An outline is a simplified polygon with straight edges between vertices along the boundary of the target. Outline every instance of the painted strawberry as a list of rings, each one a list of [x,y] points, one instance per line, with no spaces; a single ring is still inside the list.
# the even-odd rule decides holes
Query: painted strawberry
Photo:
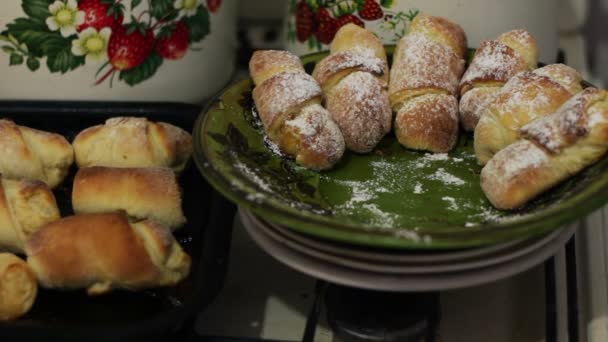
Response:
[[[338,28],[336,19],[332,17],[328,9],[326,8],[319,8],[315,16],[315,19],[318,24],[317,29],[315,35],[320,42],[325,44],[329,44],[333,39]]]
[[[295,16],[296,26],[296,31],[297,37],[300,42],[303,42],[307,40],[312,36],[315,29],[314,14],[312,10],[305,1],[301,1],[297,4]]]
[[[154,46],[154,32],[150,29],[141,29],[130,27],[120,26],[111,36],[108,45],[108,54],[111,65],[117,70],[128,70],[138,66],[148,57],[153,50]]]
[[[343,26],[349,23],[352,23],[362,27],[366,27],[363,21],[356,16],[351,14],[347,14],[338,18],[336,24],[338,29]]]
[[[106,26],[114,29],[121,25],[123,21],[123,15],[122,13],[123,7],[120,3],[113,4],[109,4],[101,0],[81,0],[78,5],[78,9],[86,14],[84,23],[77,27],[77,31],[80,32],[89,27],[93,27],[99,31]]]
[[[108,45],[108,52],[109,62],[112,68],[94,84],[99,85],[116,71],[123,71],[132,69],[142,64],[153,51],[155,39],[154,34],[152,29],[146,28],[140,24],[135,22],[127,26],[120,26],[113,30]]]
[[[219,10],[220,6],[221,6],[222,0],[207,0],[206,3],[207,3],[207,7],[210,12],[215,13]]]
[[[167,59],[176,60],[183,58],[188,51],[190,36],[189,28],[183,21],[179,21],[173,28],[169,28],[165,31],[162,31],[157,39],[156,46],[155,48],[159,55]]]
[[[377,20],[383,18],[384,14],[381,7],[377,1],[373,0],[363,0],[363,5],[359,11],[359,15],[362,19],[367,20]]]

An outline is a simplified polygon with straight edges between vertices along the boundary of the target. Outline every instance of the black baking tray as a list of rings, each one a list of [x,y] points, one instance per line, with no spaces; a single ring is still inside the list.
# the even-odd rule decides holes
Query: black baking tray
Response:
[[[186,225],[175,233],[175,237],[192,259],[192,268],[189,277],[176,286],[135,292],[121,290],[97,297],[88,297],[84,290],[62,291],[41,289],[32,310],[25,316],[16,321],[0,324],[0,341],[11,341],[5,337],[18,338],[22,341],[50,340],[56,341],[133,341],[180,340],[179,335],[189,333],[197,313],[205,308],[219,292],[225,278],[235,207],[212,189],[199,174],[194,163],[190,162],[179,179],[183,194],[183,209],[188,221]],[[77,133],[90,126],[101,124],[108,118],[118,116],[143,116],[153,121],[166,121],[191,132],[196,118],[201,111],[199,106],[176,103],[156,103],[60,102],[0,101],[0,117],[13,119],[17,124],[62,134],[71,142]],[[73,166],[66,181],[54,191],[62,216],[73,214],[70,202],[72,180],[77,168]]]

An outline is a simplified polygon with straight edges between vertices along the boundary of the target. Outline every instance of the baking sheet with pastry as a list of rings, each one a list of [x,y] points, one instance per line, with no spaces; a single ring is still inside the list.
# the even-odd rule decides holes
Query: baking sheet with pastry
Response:
[[[305,233],[339,241],[377,247],[434,249],[443,248],[462,248],[492,244],[544,234],[584,215],[608,201],[608,156],[516,211],[501,211],[493,208],[481,190],[479,176],[481,169],[475,158],[472,134],[461,131],[452,152],[433,154],[404,149],[391,134],[384,138],[375,150],[368,154],[345,153],[344,157],[332,170],[318,172],[304,169],[289,159],[276,153],[277,149],[265,136],[251,96],[252,80],[244,80],[227,88],[206,110],[196,123],[194,133],[195,158],[200,169],[212,185],[230,199],[267,219]],[[310,74],[315,66],[328,53],[318,53],[301,57],[306,71]],[[394,47],[386,46],[390,64]],[[467,55],[469,63],[475,50],[469,49]]]
[[[176,238],[192,259],[191,274],[177,286],[136,292],[118,291],[95,297],[89,297],[84,290],[70,291],[54,291],[41,289],[32,310],[21,319],[8,323],[0,323],[0,336],[14,336],[28,340],[41,337],[77,340],[116,340],[127,337],[129,341],[163,336],[169,332],[173,332],[210,302],[222,286],[230,241],[230,222],[234,208],[213,191],[200,175],[191,162],[179,177],[179,184],[183,192],[183,210],[188,222],[180,229],[174,232]],[[1,117],[13,119],[18,124],[62,134],[71,142],[76,134],[85,128],[103,123],[107,118],[118,116],[143,116],[154,121],[164,121],[190,131],[200,107],[182,104],[75,103],[54,102],[0,102]],[[54,191],[62,216],[72,215],[71,195],[73,179],[77,168],[73,166],[67,179]]]

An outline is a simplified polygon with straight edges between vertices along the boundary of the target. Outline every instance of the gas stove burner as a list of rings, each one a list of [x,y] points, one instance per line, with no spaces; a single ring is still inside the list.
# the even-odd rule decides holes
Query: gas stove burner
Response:
[[[437,329],[440,317],[440,305],[439,294],[435,292],[421,293],[401,293],[372,291],[334,285],[329,285],[325,293],[325,303],[328,322],[334,334],[340,341],[357,342],[379,341],[398,342],[436,342]]]

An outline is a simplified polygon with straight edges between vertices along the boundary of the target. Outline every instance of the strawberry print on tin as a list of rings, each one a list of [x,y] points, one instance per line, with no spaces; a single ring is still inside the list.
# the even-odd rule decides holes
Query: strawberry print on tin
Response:
[[[377,33],[383,32],[382,36],[390,36],[390,39],[384,39],[386,43],[394,43],[404,34],[411,20],[420,12],[415,8],[407,12],[396,12],[391,10],[394,0],[290,0],[289,11],[292,19],[287,22],[287,39],[288,43],[296,45],[306,44],[308,52],[320,51],[326,49],[333,39],[339,28],[349,23],[353,23]]]
[[[210,16],[221,10],[222,0],[78,0],[22,0],[21,6],[25,15],[7,24],[0,33],[0,49],[7,55],[9,66],[26,67],[33,72],[37,71],[44,63],[51,73],[67,73],[85,65],[98,64],[98,72],[91,76],[95,85],[108,82],[111,87],[115,79],[133,86],[152,78],[165,61],[175,61],[181,59],[210,33]]]

